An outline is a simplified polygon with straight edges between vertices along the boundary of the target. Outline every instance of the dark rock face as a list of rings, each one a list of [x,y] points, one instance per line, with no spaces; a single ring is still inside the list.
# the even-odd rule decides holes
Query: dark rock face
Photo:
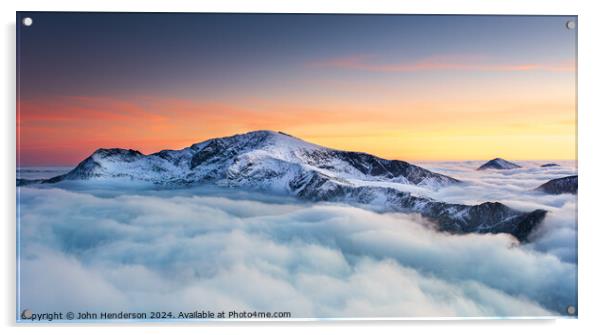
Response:
[[[385,197],[387,206],[381,210],[392,212],[417,213],[435,222],[435,226],[438,230],[455,234],[476,233],[506,233],[514,236],[521,242],[527,241],[530,233],[545,217],[546,210],[537,210],[527,213],[514,210],[498,202],[487,202],[474,206],[444,203],[432,199],[414,196],[406,192],[401,192],[391,188],[357,187],[332,183],[328,177],[319,174],[315,174],[305,180],[298,180],[290,186],[296,190],[298,198],[313,201],[325,201],[364,204],[369,205],[374,199]]]
[[[437,179],[443,183],[459,183],[459,180],[441,174],[435,173],[404,161],[394,160],[386,160],[368,154],[356,152],[334,151],[331,153],[336,157],[348,163],[362,173],[373,176],[378,176],[391,179],[400,177],[404,177],[412,183],[418,185],[426,179],[431,178]]]
[[[511,162],[505,160],[500,158],[496,158],[491,160],[480,166],[477,170],[495,169],[502,170],[520,168],[521,166]]]
[[[548,167],[555,167],[559,166],[558,164],[554,163],[549,163],[541,165],[541,167],[545,168]]]
[[[258,131],[245,134],[209,140],[181,150],[164,150],[147,156],[135,150],[115,149],[99,149],[66,174],[45,180],[28,181],[16,180],[19,187],[31,183],[56,183],[65,180],[86,180],[98,178],[122,178],[147,181],[171,187],[183,187],[208,183],[216,185],[289,195],[311,202],[325,201],[364,206],[382,212],[418,213],[433,222],[439,230],[451,233],[505,233],[513,235],[520,241],[525,241],[529,233],[545,217],[545,211],[519,212],[499,203],[485,203],[474,206],[446,203],[415,195],[390,187],[391,183],[415,185],[428,188],[437,188],[462,183],[458,180],[399,160],[387,160],[366,153],[342,151],[326,148],[305,142],[290,135],[268,131]],[[511,163],[493,162],[505,166]]]
[[[233,155],[226,155],[227,148],[221,141],[217,140],[213,140],[204,147],[195,154],[192,157],[190,164],[190,169],[193,169],[198,166],[215,158],[219,159],[220,158],[225,159],[229,158]]]
[[[578,189],[578,175],[570,176],[554,179],[553,179],[539,186],[536,190],[544,192],[550,194],[560,194],[565,193],[576,194]]]
[[[431,206],[435,209],[427,216],[438,219],[439,225],[439,229],[443,231],[458,233],[478,232],[479,233],[506,233],[515,236],[519,241],[523,242],[527,240],[528,236],[535,227],[544,219],[547,212],[544,210],[537,210],[526,213],[514,210],[498,202],[486,202],[475,206],[457,205],[446,204]],[[454,212],[459,213],[465,213],[459,217],[449,214]]]

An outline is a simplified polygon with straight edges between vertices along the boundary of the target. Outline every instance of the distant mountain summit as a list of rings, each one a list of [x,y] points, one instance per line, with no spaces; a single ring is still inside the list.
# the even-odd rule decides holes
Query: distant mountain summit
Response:
[[[204,141],[180,150],[164,150],[147,156],[138,151],[125,149],[99,149],[66,174],[45,180],[16,180],[21,186],[33,183],[57,183],[65,181],[110,180],[138,180],[171,187],[182,187],[190,185],[212,185],[287,195],[314,202],[321,201],[337,202],[364,207],[377,211],[388,212],[419,213],[437,224],[438,229],[453,233],[509,233],[524,242],[533,228],[544,218],[546,211],[540,210],[526,213],[514,210],[500,203],[487,202],[479,205],[450,204],[407,192],[407,185],[434,190],[443,187],[462,184],[457,179],[428,170],[401,160],[387,160],[366,153],[336,150],[309,143],[285,133],[270,131],[255,131],[247,133]]]
[[[547,163],[540,166],[541,167],[545,168],[550,167],[558,167],[559,165],[555,163]]]
[[[491,160],[480,166],[477,170],[495,169],[502,170],[520,168],[521,166],[503,159],[501,158],[496,158]]]
[[[553,179],[539,186],[536,190],[544,192],[550,194],[560,194],[565,193],[576,194],[578,189],[578,175],[570,176],[554,179]]]

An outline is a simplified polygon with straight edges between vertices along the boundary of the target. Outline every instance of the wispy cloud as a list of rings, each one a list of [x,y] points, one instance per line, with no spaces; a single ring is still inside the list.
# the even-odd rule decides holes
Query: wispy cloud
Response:
[[[433,71],[463,71],[486,72],[514,72],[537,71],[560,72],[569,72],[575,70],[574,62],[569,60],[555,63],[539,63],[535,62],[507,63],[496,61],[489,57],[477,56],[433,56],[412,61],[405,61],[393,63],[386,63],[375,60],[375,57],[367,55],[353,55],[344,57],[334,58],[320,61],[310,62],[307,66],[319,68],[333,68],[364,71],[371,72],[410,72]]]

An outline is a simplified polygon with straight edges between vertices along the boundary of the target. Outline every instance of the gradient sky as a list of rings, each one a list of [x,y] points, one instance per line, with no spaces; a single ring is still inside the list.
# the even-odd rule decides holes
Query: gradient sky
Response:
[[[363,151],[391,159],[420,160],[454,160],[503,158],[510,159],[576,159],[576,31],[565,28],[566,21],[577,17],[543,16],[470,16],[174,14],[67,13],[18,12],[17,22],[27,15],[34,19],[31,27],[17,26],[18,105],[18,153],[21,165],[74,165],[99,147],[133,148],[149,154],[166,148],[177,149],[210,138],[261,129],[280,130],[312,142],[340,149]]]

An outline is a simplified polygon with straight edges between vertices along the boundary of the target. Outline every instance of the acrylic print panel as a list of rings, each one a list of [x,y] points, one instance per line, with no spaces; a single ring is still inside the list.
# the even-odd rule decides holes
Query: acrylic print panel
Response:
[[[85,322],[274,319],[358,319],[477,317],[577,317],[576,16],[335,15],[18,12],[17,17],[17,190],[18,274],[17,320],[21,322]]]

